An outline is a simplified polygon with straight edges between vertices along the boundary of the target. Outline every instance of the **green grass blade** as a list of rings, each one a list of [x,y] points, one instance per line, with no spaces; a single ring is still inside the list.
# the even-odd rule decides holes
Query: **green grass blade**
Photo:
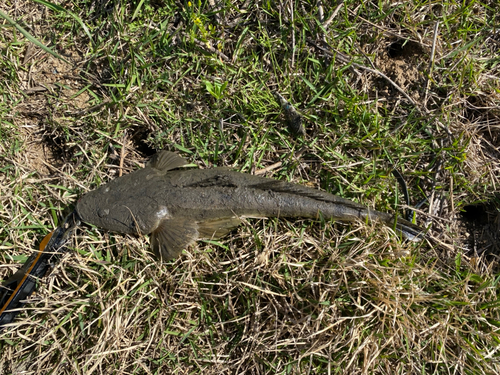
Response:
[[[32,0],[35,2],[43,5],[54,11],[62,12],[66,13],[71,16],[74,20],[78,22],[86,34],[89,38],[90,41],[92,41],[92,36],[89,29],[81,19],[81,18],[72,12],[67,10],[64,8],[56,4],[51,3],[43,0]]]
[[[17,29],[20,32],[31,42],[48,53],[49,53],[55,57],[67,63],[69,63],[69,62],[50,48],[44,45],[44,44],[34,37],[26,30],[6,14],[0,11],[0,17],[4,18],[4,19]]]

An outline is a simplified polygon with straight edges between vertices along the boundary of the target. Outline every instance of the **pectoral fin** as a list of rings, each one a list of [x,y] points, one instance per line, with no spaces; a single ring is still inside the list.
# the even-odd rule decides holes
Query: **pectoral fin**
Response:
[[[199,235],[196,223],[191,220],[185,219],[171,219],[167,220],[163,220],[154,232],[152,232],[151,239],[151,248],[160,261],[167,261],[175,258],[189,245],[196,241],[199,237]]]
[[[170,170],[182,167],[189,164],[187,160],[181,157],[175,153],[168,151],[160,151],[152,157],[150,161],[148,162],[148,166],[156,169],[162,172],[166,172]]]
[[[151,237],[151,248],[158,259],[162,261],[168,261],[177,257],[188,246],[200,238],[220,238],[242,223],[238,217],[229,217],[231,218],[216,219],[197,223],[190,219],[170,219],[162,220],[157,229],[152,232]]]
[[[232,217],[230,218],[216,219],[208,221],[200,222],[199,221],[198,226],[199,238],[212,238],[216,239],[222,237],[241,224],[241,220],[237,217]]]

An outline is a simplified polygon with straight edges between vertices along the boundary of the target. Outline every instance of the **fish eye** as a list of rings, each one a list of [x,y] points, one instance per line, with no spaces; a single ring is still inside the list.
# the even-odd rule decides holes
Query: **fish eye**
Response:
[[[98,212],[98,216],[101,218],[109,215],[109,209],[99,209]]]

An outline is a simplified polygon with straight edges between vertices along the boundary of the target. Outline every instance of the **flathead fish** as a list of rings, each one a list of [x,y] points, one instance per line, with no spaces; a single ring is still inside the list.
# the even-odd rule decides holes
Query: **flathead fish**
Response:
[[[163,261],[175,258],[189,245],[201,238],[220,238],[239,225],[244,217],[278,217],[291,218],[296,217],[333,219],[343,221],[378,221],[396,228],[405,236],[414,240],[422,236],[423,230],[412,223],[389,214],[377,211],[343,198],[312,188],[277,180],[232,171],[224,168],[204,169],[193,169],[181,168],[189,163],[177,154],[165,150],[155,154],[145,168],[118,178],[81,197],[77,203],[76,210],[83,221],[113,232],[136,234],[150,234],[152,251]]]

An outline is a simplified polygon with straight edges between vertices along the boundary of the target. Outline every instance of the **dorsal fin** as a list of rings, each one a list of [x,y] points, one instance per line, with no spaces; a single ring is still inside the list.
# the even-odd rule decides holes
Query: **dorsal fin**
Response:
[[[182,167],[189,164],[186,159],[182,158],[178,154],[168,151],[163,150],[154,155],[146,165],[157,170],[164,173],[170,170]]]

